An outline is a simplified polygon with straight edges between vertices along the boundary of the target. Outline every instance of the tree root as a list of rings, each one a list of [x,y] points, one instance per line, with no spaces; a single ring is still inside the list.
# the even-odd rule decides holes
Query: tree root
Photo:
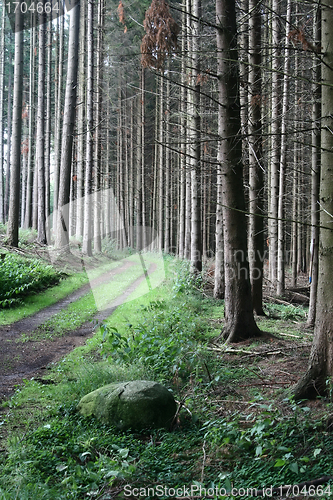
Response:
[[[296,401],[304,399],[312,400],[322,396],[327,396],[327,387],[326,382],[327,378],[325,374],[321,371],[315,370],[310,367],[303,377],[301,378],[292,391],[293,397]]]

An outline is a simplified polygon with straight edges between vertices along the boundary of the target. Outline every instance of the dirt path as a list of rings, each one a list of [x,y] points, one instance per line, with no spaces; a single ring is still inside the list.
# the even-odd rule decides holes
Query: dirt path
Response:
[[[42,377],[50,363],[59,361],[63,357],[77,347],[85,344],[86,340],[93,335],[96,324],[101,322],[110,316],[114,310],[126,300],[145,279],[144,273],[134,281],[110,304],[108,308],[98,312],[91,321],[87,321],[77,329],[52,340],[29,341],[23,343],[18,341],[23,333],[27,334],[31,333],[50,318],[64,309],[70,304],[78,300],[90,291],[92,286],[96,286],[108,281],[113,277],[123,272],[136,263],[126,260],[125,263],[82,287],[57,303],[42,310],[30,317],[25,318],[11,325],[0,327],[0,400],[9,396],[14,390],[16,385],[26,378],[37,377]],[[156,269],[157,265],[151,264],[147,274],[153,273]]]

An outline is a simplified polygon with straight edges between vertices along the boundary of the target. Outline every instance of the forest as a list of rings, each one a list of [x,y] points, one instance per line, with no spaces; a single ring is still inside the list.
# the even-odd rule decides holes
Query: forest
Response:
[[[223,498],[257,497],[294,498],[330,498],[333,481],[332,461],[333,289],[333,167],[333,1],[301,0],[64,0],[1,1],[0,58],[0,431],[0,499]],[[110,383],[162,383],[174,397],[177,408],[169,428],[118,429],[78,412],[83,397]]]

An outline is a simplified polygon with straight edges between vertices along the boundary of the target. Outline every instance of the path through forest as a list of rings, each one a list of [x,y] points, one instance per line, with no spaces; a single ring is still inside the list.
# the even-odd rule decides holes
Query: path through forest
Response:
[[[97,325],[109,317],[119,305],[125,302],[128,298],[146,278],[156,271],[157,267],[156,263],[151,263],[146,273],[142,269],[142,274],[128,285],[105,309],[98,311],[91,320],[85,322],[80,327],[61,336],[52,339],[20,341],[22,334],[26,336],[32,333],[52,317],[91,291],[117,277],[136,264],[132,261],[126,260],[121,265],[87,284],[63,299],[31,316],[10,325],[0,327],[0,400],[10,395],[18,384],[24,379],[33,377],[42,379],[44,373],[50,363],[58,361],[75,348],[84,344],[87,338],[92,336]]]

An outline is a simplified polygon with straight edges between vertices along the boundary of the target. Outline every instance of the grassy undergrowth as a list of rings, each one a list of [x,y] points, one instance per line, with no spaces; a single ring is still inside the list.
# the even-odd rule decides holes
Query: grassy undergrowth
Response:
[[[62,274],[51,266],[44,263],[38,259],[28,259],[10,253],[4,254],[0,262],[0,307],[3,308],[12,306],[22,302],[22,298],[29,294],[36,293],[59,282],[62,276]]]
[[[38,261],[38,265],[42,270],[46,267],[49,272],[58,277],[57,284],[53,287],[51,280],[47,289],[43,289],[43,294],[34,291],[28,295],[22,296],[19,300],[15,300],[10,308],[0,309],[0,325],[8,325],[20,319],[30,316],[43,309],[56,303],[89,282],[110,271],[122,265],[122,260],[126,255],[118,255],[119,260],[115,261],[101,257],[98,261],[95,258],[87,275],[86,271],[77,271],[70,275],[60,273],[55,269],[50,266],[46,266],[42,261]],[[52,331],[56,337],[62,331],[64,333],[77,327],[92,316],[97,310],[95,303],[95,298],[91,292],[86,298],[84,298],[57,315],[35,334],[36,339],[52,337]],[[123,290],[123,289],[138,273],[142,272],[142,268],[138,264],[135,271],[122,272],[120,282],[115,279],[112,284],[112,289],[108,291],[108,298],[110,300]],[[8,255],[9,260],[17,260],[16,256]],[[31,261],[26,259],[17,259],[26,263]],[[93,292],[98,294],[98,287],[96,287]],[[41,289],[45,286],[41,284]],[[49,271],[50,267],[53,271]]]
[[[18,341],[23,342],[47,339],[53,339],[61,336],[80,327],[85,322],[93,319],[94,315],[98,312],[98,308],[96,304],[96,298],[99,294],[107,298],[108,303],[112,303],[127,287],[131,283],[142,274],[142,269],[140,265],[137,265],[123,271],[118,275],[114,276],[110,283],[106,285],[96,285],[93,290],[69,305],[61,311],[50,318],[31,333],[22,335]],[[103,270],[111,270],[120,265],[119,263],[113,263],[102,267]],[[97,269],[94,274],[98,277],[101,273],[101,269]]]
[[[12,308],[8,309],[0,310],[0,325],[8,325],[20,319],[30,316],[43,309],[57,302],[62,299],[88,282],[86,273],[82,272],[67,277],[63,277],[57,285],[44,290],[42,294],[35,294],[24,297],[23,301]]]
[[[264,388],[255,384],[261,374],[258,367],[260,358],[238,356],[228,357],[210,349],[211,341],[220,333],[223,303],[202,297],[200,279],[193,281],[185,265],[167,259],[168,279],[163,285],[142,296],[138,289],[130,301],[120,306],[104,325],[86,345],[74,351],[61,362],[52,367],[42,381],[28,381],[4,404],[0,422],[1,445],[0,464],[0,499],[63,499],[154,498],[175,498],[173,491],[179,488],[198,496],[201,488],[221,490],[221,494],[206,495],[202,489],[200,498],[236,498],[238,494],[231,494],[232,487],[245,490],[241,496],[249,496],[246,489],[293,484],[332,473],[333,443],[324,423],[324,415],[331,410],[329,404],[320,412],[304,404],[296,404],[288,398],[277,400],[282,393],[265,393]],[[161,430],[138,433],[118,432],[77,414],[76,405],[82,396],[100,386],[113,381],[146,379],[164,382],[182,405],[177,426],[170,432]],[[282,307],[273,311],[282,319],[264,318],[267,324],[274,320],[276,334],[284,328],[286,311]],[[317,496],[329,498],[326,485]],[[291,321],[302,321],[295,314]]]

